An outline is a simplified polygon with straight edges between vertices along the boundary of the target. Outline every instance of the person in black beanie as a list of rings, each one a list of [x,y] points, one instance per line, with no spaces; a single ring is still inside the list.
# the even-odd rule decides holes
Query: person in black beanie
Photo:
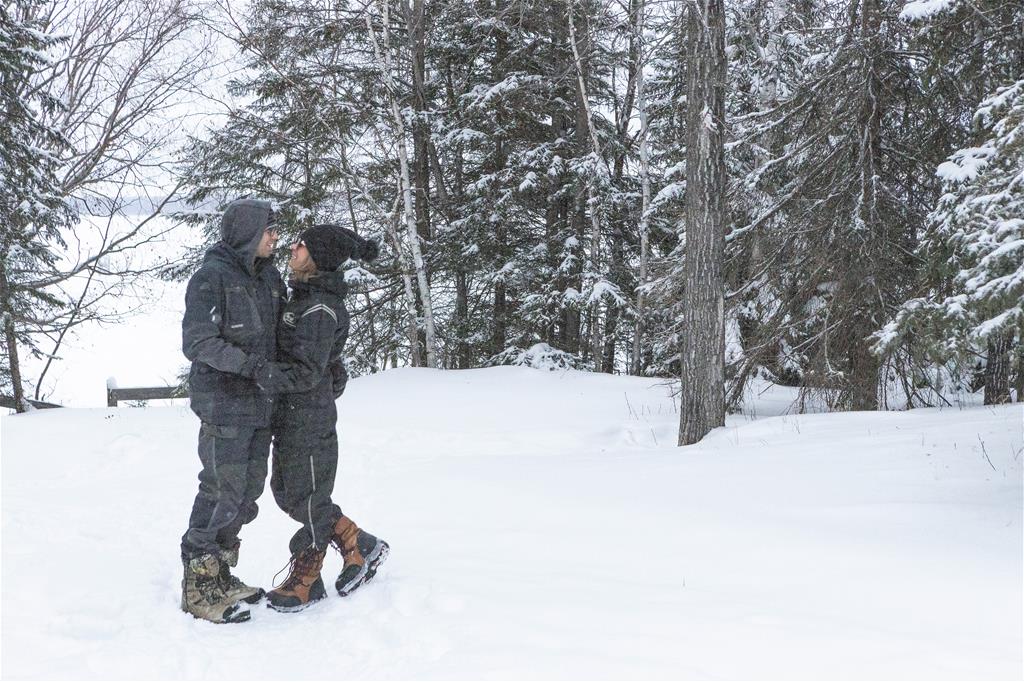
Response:
[[[317,268],[321,272],[333,272],[349,259],[369,261],[374,260],[378,254],[378,247],[375,241],[364,239],[349,229],[334,225],[316,225],[303,232],[297,245],[304,244]]]
[[[388,554],[389,544],[360,529],[331,499],[338,459],[336,398],[342,394],[347,379],[341,359],[349,328],[349,316],[343,300],[347,291],[344,274],[336,270],[349,259],[372,260],[378,255],[378,245],[341,226],[322,224],[306,229],[291,247],[291,292],[278,329],[278,360],[259,365],[254,379],[262,389],[277,396],[272,423],[273,435],[271,490],[279,507],[302,525],[289,541],[290,570],[285,582],[267,594],[269,607],[282,611],[298,611],[327,596],[320,573],[329,545],[343,554],[344,566],[334,585],[340,596],[346,596],[371,579]]]

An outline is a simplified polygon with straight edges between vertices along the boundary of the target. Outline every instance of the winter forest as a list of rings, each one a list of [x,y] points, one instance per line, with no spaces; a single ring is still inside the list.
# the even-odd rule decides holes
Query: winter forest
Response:
[[[60,347],[83,324],[127,314],[115,304],[143,277],[188,278],[217,234],[219,208],[246,195],[275,201],[285,224],[282,245],[312,223],[335,222],[381,242],[382,257],[367,267],[350,267],[352,328],[346,361],[353,376],[405,365],[457,369],[521,363],[682,380],[679,443],[694,443],[741,405],[754,378],[799,388],[801,398],[837,410],[880,410],[945,405],[953,393],[983,391],[985,404],[1010,403],[1024,387],[1024,0],[327,0],[148,0],[14,0],[0,9],[0,184],[0,305],[3,333],[0,390],[20,412],[39,398],[39,378],[21,371],[24,357],[60,362]],[[160,238],[187,225],[202,228],[206,242],[153,259]]]

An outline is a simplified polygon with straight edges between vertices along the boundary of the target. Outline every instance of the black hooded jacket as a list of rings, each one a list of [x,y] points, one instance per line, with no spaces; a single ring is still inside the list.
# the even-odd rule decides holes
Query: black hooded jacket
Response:
[[[186,291],[186,308],[182,326],[184,354],[192,363],[189,379],[190,400],[193,411],[205,422],[222,425],[268,426],[273,400],[260,389],[252,378],[257,366],[276,357],[276,331],[286,291],[279,272],[270,260],[256,258],[256,251],[270,215],[270,203],[261,201],[247,200],[233,203],[225,212],[221,227],[221,240],[207,251],[203,264],[190,280]]]
[[[284,413],[290,410],[312,408],[326,408],[333,410],[336,397],[344,387],[344,371],[341,359],[349,328],[349,317],[344,300],[347,290],[343,272],[322,272],[307,281],[290,281],[292,294],[285,307],[278,333],[278,361],[261,367],[257,379],[262,387],[270,392],[279,393],[277,412]]]

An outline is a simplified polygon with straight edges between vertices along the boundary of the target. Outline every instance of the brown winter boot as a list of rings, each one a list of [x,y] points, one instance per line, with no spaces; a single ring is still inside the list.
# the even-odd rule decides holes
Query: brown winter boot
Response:
[[[345,597],[373,578],[378,568],[386,559],[389,553],[389,545],[382,540],[358,528],[351,519],[342,516],[335,525],[331,542],[344,558],[344,566],[336,581],[335,586],[340,596]]]
[[[219,577],[222,564],[218,558],[210,553],[190,558],[184,565],[184,575],[182,583],[182,592],[181,609],[195,617],[216,623],[234,623],[248,621],[251,615],[247,606],[230,597],[225,593]]]
[[[319,550],[310,546],[291,557],[290,573],[282,585],[267,593],[268,607],[284,612],[293,612],[302,610],[319,600],[326,597],[326,591],[320,573],[327,550]]]

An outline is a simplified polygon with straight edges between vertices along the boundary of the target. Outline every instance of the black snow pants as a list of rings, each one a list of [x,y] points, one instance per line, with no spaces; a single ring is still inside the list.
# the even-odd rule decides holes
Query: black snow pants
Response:
[[[200,430],[198,450],[202,466],[199,476],[199,490],[194,502],[187,531],[182,538],[181,551],[183,562],[194,556],[208,553],[217,554],[220,549],[229,549],[236,544],[241,527],[256,518],[258,511],[256,501],[263,491],[266,479],[271,438],[271,428],[217,425],[204,422]]]
[[[271,485],[271,490],[279,507],[302,526],[289,541],[289,550],[293,555],[310,546],[325,550],[329,545],[335,525],[342,515],[342,510],[331,500],[338,463],[337,410],[332,398],[321,401],[315,406],[298,405],[291,403],[286,395],[275,408]]]

